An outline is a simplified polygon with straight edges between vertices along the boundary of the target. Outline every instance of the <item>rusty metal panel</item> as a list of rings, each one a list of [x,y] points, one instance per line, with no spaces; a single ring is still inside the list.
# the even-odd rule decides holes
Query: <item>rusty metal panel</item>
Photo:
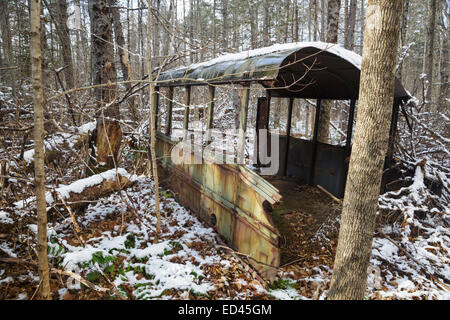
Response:
[[[279,265],[279,233],[274,225],[270,215],[264,208],[263,202],[275,203],[279,201],[281,197],[276,189],[269,183],[245,167],[237,165],[218,164],[208,161],[203,164],[189,164],[175,165],[170,159],[171,151],[176,142],[158,133],[157,146],[157,154],[159,161],[162,184],[167,186],[175,192],[177,200],[183,205],[191,210],[221,235],[229,246],[238,251],[248,255],[253,266],[268,278],[273,278]],[[193,154],[187,154],[187,158],[193,158]]]
[[[348,165],[346,148],[343,146],[334,146],[317,142],[317,153],[312,183],[314,185],[321,185],[334,195],[342,199],[344,194],[346,170],[346,166]],[[289,153],[286,152],[286,136],[280,136],[280,164],[279,175],[283,175],[284,165],[287,154],[288,158],[287,176],[296,180],[299,185],[308,184],[310,179],[309,175],[312,165],[311,161],[314,150],[313,146],[313,142],[297,138],[291,137],[289,145]]]

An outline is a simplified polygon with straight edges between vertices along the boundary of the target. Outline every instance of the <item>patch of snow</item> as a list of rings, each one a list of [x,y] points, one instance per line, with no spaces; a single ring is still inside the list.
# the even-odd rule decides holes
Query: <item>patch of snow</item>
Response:
[[[96,128],[96,122],[94,121],[81,125],[78,129],[78,131],[81,133],[86,133],[86,134],[92,131]]]
[[[279,300],[300,300],[305,299],[293,288],[290,288],[286,289],[269,290],[269,294],[275,298]]]
[[[17,298],[17,300],[26,300],[28,297],[27,293],[20,293]]]
[[[14,221],[9,217],[9,213],[8,213],[4,211],[0,211],[0,223],[8,224],[12,224]]]
[[[5,242],[1,242],[0,245],[0,252],[2,251],[9,255],[9,257],[16,258],[17,258],[17,256],[14,252],[8,245],[9,244]]]
[[[9,283],[14,281],[14,279],[10,276],[4,279],[0,280],[0,284]]]

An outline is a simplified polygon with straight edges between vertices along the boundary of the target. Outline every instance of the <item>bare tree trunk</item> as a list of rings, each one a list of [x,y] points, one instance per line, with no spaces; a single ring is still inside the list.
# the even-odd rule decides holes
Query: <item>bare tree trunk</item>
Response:
[[[337,43],[338,37],[339,16],[340,6],[340,0],[328,0],[327,31],[327,42],[332,43]],[[330,137],[329,139],[330,132],[331,110],[333,104],[331,100],[323,100],[321,105],[319,121],[318,140],[324,143],[330,143]]]
[[[309,0],[309,6],[307,6],[308,10],[308,41],[312,41],[312,34],[311,30],[312,20],[312,1],[314,0]]]
[[[359,53],[362,54],[363,48],[364,35],[365,17],[365,0],[361,0],[360,21],[361,19],[360,28],[360,48]]]
[[[143,20],[143,16],[142,9],[140,9],[138,15],[139,38],[139,48],[140,58],[139,58],[141,62],[140,67],[140,71],[141,79],[143,79],[145,74],[145,65],[144,61],[145,59],[143,58],[145,54],[144,51],[144,35]],[[143,7],[143,2],[144,1],[140,0],[138,4],[138,7]]]
[[[41,0],[31,0],[31,12],[30,16],[31,24],[31,55],[33,82],[34,100],[34,129],[35,151],[34,159],[35,171],[35,178],[37,205],[38,233],[38,242],[37,246],[38,256],[38,265],[40,281],[40,292],[41,298],[47,300],[51,299],[49,281],[49,271],[47,251],[47,217],[45,193],[45,179],[44,156],[44,97],[42,83],[42,61],[41,40],[40,36],[41,30],[41,21],[40,17],[41,7]]]
[[[222,41],[223,49],[226,50],[228,49],[228,4],[228,0],[221,0],[222,2]]]
[[[156,18],[155,20],[154,18],[153,27],[153,42],[152,40],[153,48],[153,56],[155,57],[153,63],[154,65],[159,66],[162,62],[161,58],[160,47],[160,34],[159,25],[160,25]],[[156,14],[160,16],[160,4],[161,0],[154,0],[156,3],[155,10],[156,8]]]
[[[363,299],[366,287],[367,275],[367,270],[370,260],[377,208],[383,167],[387,150],[394,92],[394,80],[402,7],[402,0],[369,0],[367,7],[367,21],[365,31],[365,40],[361,73],[358,117],[356,127],[344,200],[338,244],[330,290],[328,295],[329,299]]]
[[[254,49],[257,47],[257,43],[258,21],[258,11],[256,7],[254,6],[249,6],[250,24],[250,34],[251,44],[251,48]],[[215,23],[212,24],[215,25]]]
[[[119,56],[120,63],[122,72],[123,80],[126,81],[130,79],[131,69],[127,51],[125,45],[125,39],[123,33],[123,29],[122,24],[120,18],[120,13],[117,7],[117,0],[109,0],[109,3],[112,8],[112,16],[113,20],[114,32],[117,48],[117,52]],[[131,119],[135,122],[138,120],[134,97],[130,97],[128,101],[128,111],[129,109]],[[127,83],[125,87],[128,91],[131,87],[131,84]]]
[[[161,216],[159,200],[159,181],[157,164],[156,153],[156,104],[157,94],[155,86],[155,82],[153,82],[152,71],[152,59],[150,50],[148,50],[147,56],[148,66],[149,81],[150,111],[150,125],[149,125],[151,132],[150,131],[151,139],[150,144],[152,173],[155,185],[155,206],[157,217],[157,223],[156,230],[155,243],[157,242],[160,234],[161,226]],[[152,1],[148,0],[148,23],[147,42],[148,48],[150,48],[151,25],[152,17],[150,8],[152,7]]]
[[[326,18],[327,14],[326,9],[326,2],[325,0],[321,0],[321,24],[320,37],[320,41],[326,42]]]
[[[338,41],[338,34],[339,18],[339,14],[341,2],[341,0],[329,0],[328,3],[327,27],[327,37],[326,41],[330,43],[337,43]]]
[[[425,79],[428,83],[424,100],[431,103],[432,86],[433,78],[433,63],[434,49],[434,45],[436,14],[436,0],[427,0],[427,12],[426,33],[424,53],[423,68],[423,74],[425,75]]]
[[[73,67],[72,54],[71,41],[67,24],[68,17],[67,12],[67,0],[58,0],[57,3],[58,20],[57,25],[58,31],[58,35],[60,39],[63,58],[64,64],[64,76],[66,84],[66,89],[71,89],[75,87],[74,82],[74,71]]]
[[[294,0],[294,14],[293,33],[293,40],[296,42],[300,41],[299,40],[299,21],[298,12],[298,0]]]
[[[313,41],[317,41],[318,25],[318,6],[317,1],[319,0],[313,0]]]
[[[350,3],[348,22],[348,26],[345,30],[346,33],[345,38],[345,43],[344,47],[350,50],[354,50],[354,35],[356,23],[356,10],[357,4],[356,0],[351,0]]]
[[[213,0],[212,15],[212,24],[213,32],[212,30],[213,35],[213,39],[216,39],[217,37],[217,31],[215,19],[216,17],[217,4],[217,0]],[[217,42],[215,41],[213,41],[213,57],[216,57],[217,51]]]
[[[443,16],[445,13],[447,22],[450,21],[449,6],[446,0],[442,0],[442,8],[443,13],[441,16],[441,38],[440,63],[440,84],[438,88],[438,111],[441,112],[448,111],[449,102],[445,100],[448,98],[449,76],[449,69],[450,65],[449,60],[449,47],[450,29],[447,24],[446,28],[443,20]]]
[[[405,46],[406,44],[406,34],[408,23],[409,2],[411,0],[402,0],[404,1],[403,6],[402,16],[401,33],[400,42],[401,40],[401,46]]]
[[[403,6],[401,23],[400,40],[400,46],[402,47],[406,46],[406,33],[408,25],[407,23],[408,21],[409,1],[410,0],[403,0]],[[399,67],[399,70],[397,70],[397,76],[401,82],[403,78],[404,60]]]
[[[116,100],[117,96],[117,78],[114,59],[114,47],[112,33],[111,12],[110,8],[106,2],[101,0],[89,0],[89,4],[91,13],[92,35],[92,56],[93,64],[94,84],[111,84],[106,87],[96,88],[94,96],[99,104],[99,109],[96,115],[97,121],[96,139],[97,147],[97,162],[109,168],[113,168],[117,166],[119,151],[122,137],[122,133],[119,121],[120,117],[119,106]]]
[[[263,46],[268,46],[270,43],[270,32],[269,27],[270,12],[269,14],[270,5],[269,0],[264,0],[264,4],[263,21]]]
[[[285,19],[284,24],[285,22],[284,31],[284,43],[286,43],[288,42],[289,32],[289,15],[290,1],[292,0],[286,0],[285,7]]]
[[[14,57],[12,43],[11,30],[9,20],[9,11],[8,0],[0,0],[0,22],[2,42],[4,51],[6,55],[6,62],[8,67],[14,67]],[[9,74],[8,81],[9,84],[12,89],[13,98],[16,98],[17,94],[16,83],[16,75],[18,68],[16,69],[12,69],[7,73]]]
[[[349,6],[348,0],[345,0],[344,3],[344,33],[345,37],[347,36],[349,23],[349,9],[348,4]],[[344,42],[345,44],[345,40],[344,38]]]

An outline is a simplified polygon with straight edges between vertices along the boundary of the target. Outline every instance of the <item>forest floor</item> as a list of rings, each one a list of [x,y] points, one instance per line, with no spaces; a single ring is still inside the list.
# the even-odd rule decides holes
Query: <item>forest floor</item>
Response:
[[[51,269],[51,289],[53,299],[291,299],[326,299],[332,273],[338,235],[341,205],[315,188],[301,187],[295,192],[304,193],[323,202],[321,208],[308,211],[309,199],[305,199],[302,210],[283,212],[282,224],[275,221],[281,232],[282,263],[275,282],[268,284],[250,268],[245,258],[223,245],[218,234],[177,203],[169,190],[160,190],[162,205],[161,235],[155,244],[156,219],[153,181],[137,171],[136,150],[124,150],[122,167],[137,174],[129,174],[124,168],[117,171],[132,182],[128,187],[88,201],[73,210],[81,232],[77,234],[68,208],[58,201],[55,190],[63,197],[70,193],[82,193],[84,189],[116,176],[116,170],[80,180],[84,176],[78,143],[80,135],[89,132],[94,126],[91,122],[71,133],[55,133],[46,139],[47,154],[58,149],[59,163],[47,164],[48,186],[48,250]],[[448,204],[430,192],[424,182],[424,176],[431,172],[427,166],[418,166],[408,186],[381,196],[376,233],[374,239],[366,295],[366,299],[450,299],[450,210]],[[13,160],[8,168],[10,178],[0,200],[0,299],[36,299],[39,280],[36,264],[36,241],[37,225],[33,195],[32,164],[33,149],[23,153],[23,160]],[[447,191],[449,186],[450,177],[436,172]]]
[[[115,192],[88,205],[76,218],[81,229],[79,236],[74,232],[72,221],[68,213],[53,212],[49,214],[49,242],[48,249],[51,266],[56,269],[76,273],[89,282],[85,285],[63,273],[52,273],[51,286],[53,298],[69,300],[78,299],[324,299],[329,286],[337,240],[338,216],[318,230],[305,245],[299,260],[280,268],[277,281],[270,285],[261,282],[259,278],[242,259],[237,259],[218,239],[218,235],[175,201],[170,191],[162,191],[162,230],[158,243],[154,243],[156,221],[153,186],[153,180],[143,176],[134,176],[132,186],[119,192]],[[450,299],[448,288],[449,279],[430,275],[430,271],[423,270],[394,244],[395,240],[377,234],[374,241],[367,293],[367,299]],[[0,259],[0,299],[34,299],[39,282],[32,244],[36,242],[36,222],[31,210],[33,203],[23,207],[18,201],[15,208],[5,208],[0,211]],[[450,237],[448,229],[433,231],[435,246],[427,245],[424,251],[415,254],[416,260],[438,258],[431,267],[441,274],[449,275],[449,255],[443,251],[448,249]],[[312,223],[313,217],[291,214],[286,218],[289,225],[297,231]],[[394,237],[395,231],[385,225],[384,230]],[[84,247],[81,238],[87,242]]]

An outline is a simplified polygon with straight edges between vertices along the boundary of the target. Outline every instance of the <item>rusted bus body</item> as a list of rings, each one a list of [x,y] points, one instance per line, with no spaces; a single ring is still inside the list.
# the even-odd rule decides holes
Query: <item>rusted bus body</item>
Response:
[[[160,171],[162,182],[175,192],[177,198],[182,205],[190,209],[219,233],[230,247],[249,256],[252,263],[260,272],[268,278],[272,278],[275,274],[275,269],[269,266],[279,266],[279,233],[266,209],[268,207],[265,203],[274,204],[281,199],[278,191],[262,178],[244,166],[214,163],[212,157],[203,156],[205,164],[175,164],[171,158],[171,153],[178,141],[158,133],[157,146],[157,155],[160,160]],[[183,156],[193,159],[196,155],[192,152]],[[194,161],[185,161],[189,163]]]
[[[161,73],[157,87],[169,87],[169,96],[173,97],[174,88],[186,88],[183,128],[189,131],[189,114],[192,86],[201,85],[209,87],[210,101],[207,114],[207,130],[211,129],[214,113],[214,85],[222,84],[241,85],[238,154],[245,145],[250,83],[258,83],[266,89],[266,96],[258,99],[256,122],[256,131],[269,129],[270,102],[272,97],[290,98],[289,104],[286,136],[280,136],[279,170],[276,176],[286,178],[298,184],[321,185],[336,196],[343,197],[349,161],[356,100],[359,92],[360,56],[332,44],[316,43],[283,44],[273,49],[267,48],[258,49],[245,54],[232,55],[230,59],[217,59],[204,63]],[[157,153],[162,181],[169,188],[174,191],[179,202],[191,210],[218,232],[230,247],[250,258],[250,263],[269,279],[273,279],[280,262],[280,234],[272,220],[272,211],[282,199],[281,192],[260,175],[243,165],[223,164],[223,154],[219,155],[198,147],[202,150],[199,164],[192,164],[196,155],[193,151],[182,155],[188,161],[175,163],[172,158],[172,150],[181,141],[171,138],[173,102],[169,102],[166,127],[163,133],[159,132],[157,136]],[[322,99],[350,100],[346,141],[345,146],[334,146],[318,142],[318,127]],[[312,141],[292,137],[290,133],[293,103],[295,98],[316,99],[314,131]],[[399,109],[409,97],[397,79],[395,89],[390,145],[393,141]],[[205,140],[206,145],[211,142],[209,136]],[[267,148],[270,149],[270,137],[267,141]],[[266,148],[257,143],[258,148]],[[390,154],[386,156],[389,163]],[[261,164],[258,157],[257,166]]]

